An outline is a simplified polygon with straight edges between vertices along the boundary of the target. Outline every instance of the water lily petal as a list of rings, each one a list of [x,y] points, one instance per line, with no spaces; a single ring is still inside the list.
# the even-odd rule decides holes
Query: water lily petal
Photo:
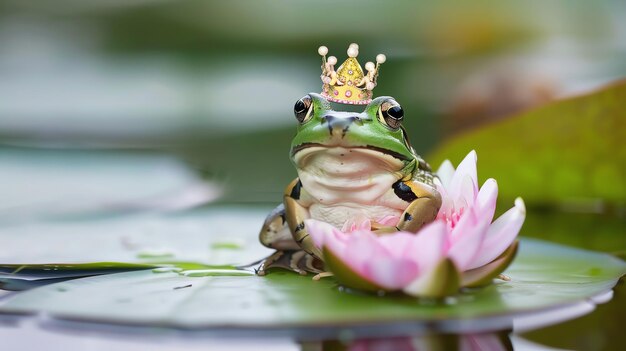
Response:
[[[382,287],[373,282],[370,281],[347,265],[342,260],[326,247],[322,249],[326,268],[330,270],[338,281],[342,284],[348,287],[368,291],[378,291],[382,289]]]
[[[382,245],[380,244],[376,235],[369,231],[358,231],[345,235],[349,236],[349,240],[344,247],[343,252],[338,252],[330,245],[327,247],[336,254],[349,266],[355,270],[360,274],[364,274],[365,268],[365,264],[374,258],[383,259],[387,259],[392,258],[392,254]]]
[[[481,248],[489,226],[490,219],[474,218],[474,213],[470,211],[463,215],[453,230],[451,235],[452,243],[447,254],[454,262],[461,271],[468,269],[477,256],[481,256],[483,252],[478,252]]]
[[[468,177],[470,178],[470,182],[465,184],[474,184],[475,190],[474,188],[473,193],[478,193],[477,184],[477,168],[476,170],[477,154],[473,149],[462,161],[457,168],[450,183],[450,186],[446,187],[450,195],[454,198],[458,198],[462,193],[463,183],[466,182],[465,178]]]
[[[420,275],[413,281],[408,284],[403,290],[406,294],[419,297],[439,298],[455,294],[458,290],[460,286],[460,275],[455,265],[450,258],[445,258],[440,261],[433,267],[429,270],[425,272],[420,272]]]
[[[448,237],[449,241],[448,246],[454,246],[458,240],[463,237],[468,230],[476,226],[478,223],[479,216],[477,212],[475,207],[468,207],[463,209],[463,212],[457,220],[456,225],[452,226],[448,226],[448,231],[449,235]],[[461,228],[458,227],[461,226]]]
[[[526,212],[524,202],[520,197],[515,200],[515,206],[499,217],[496,221],[492,223],[488,230],[483,244],[481,248],[481,253],[472,263],[467,269],[472,269],[484,265],[490,262],[500,255],[510,246],[517,236],[525,219]]]
[[[442,204],[437,215],[437,218],[445,219],[445,218],[450,216],[454,210],[454,201],[448,193],[445,187],[439,183],[435,181],[436,188],[440,194],[442,200]]]
[[[304,221],[306,230],[311,236],[315,245],[321,248],[328,240],[335,241],[345,242],[347,239],[339,230],[330,224],[325,222],[313,219],[308,219]]]
[[[501,255],[494,260],[477,268],[471,269],[463,272],[461,276],[461,285],[464,287],[477,287],[487,285],[510,265],[515,257],[518,249],[518,241],[514,241]]]
[[[453,176],[455,172],[455,168],[454,167],[450,161],[446,159],[446,160],[442,162],[442,163],[436,172],[436,174],[440,180],[443,186],[447,188],[450,186]]]
[[[404,258],[407,247],[409,247],[415,239],[416,235],[414,233],[404,232],[396,232],[394,233],[385,235],[378,238],[379,243],[388,250],[388,251],[393,257],[400,258]]]
[[[392,215],[387,215],[377,221],[380,225],[395,227],[398,223],[401,217]]]
[[[412,235],[410,242],[404,248],[404,253],[403,257],[410,259],[417,263],[420,273],[431,269],[445,256],[445,252],[447,239],[447,235],[446,222],[437,220],[421,228],[416,235]]]
[[[455,210],[458,212],[461,209],[466,209],[473,206],[475,204],[478,191],[478,187],[475,178],[473,178],[469,175],[465,175],[462,179],[457,194],[453,198]]]
[[[498,193],[498,186],[496,180],[492,178],[486,180],[480,189],[476,199],[476,203],[483,218],[489,217],[490,222],[492,220],[495,212]]]
[[[383,258],[371,257],[368,261],[364,263],[364,275],[368,280],[372,281],[388,290],[399,290],[415,279],[418,274],[418,268],[416,263],[408,259],[398,258]]]
[[[369,218],[363,215],[358,215],[348,219],[344,224],[341,231],[346,233],[361,230],[371,230],[371,223]]]

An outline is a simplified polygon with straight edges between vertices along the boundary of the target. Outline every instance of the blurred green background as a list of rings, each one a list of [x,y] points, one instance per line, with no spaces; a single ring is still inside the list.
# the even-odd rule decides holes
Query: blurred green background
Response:
[[[276,194],[294,175],[285,153],[295,125],[291,112],[292,103],[307,92],[320,90],[318,45],[326,45],[342,62],[348,43],[361,43],[361,64],[384,52],[389,60],[383,65],[376,94],[396,96],[407,112],[406,126],[419,153],[428,154],[443,138],[567,96],[583,94],[626,75],[626,11],[621,1],[578,2],[566,1],[520,1],[430,2],[401,1],[392,3],[353,1],[337,2],[247,1],[90,1],[64,0],[52,2],[18,0],[0,2],[0,136],[5,143],[69,147],[103,147],[182,150],[199,170],[227,185],[226,199],[243,202],[274,201]],[[251,182],[248,170],[254,170],[255,179]],[[576,116],[568,116],[575,124]]]
[[[0,153],[5,161],[0,167],[4,202],[0,208],[0,218],[15,220],[15,207],[30,221],[63,201],[63,188],[48,173],[63,174],[60,170],[33,171],[32,164],[52,163],[64,170],[94,166],[75,162],[75,154],[98,161],[103,151],[127,155],[170,155],[218,189],[204,200],[251,206],[280,202],[282,189],[296,175],[286,153],[295,128],[292,104],[305,93],[320,91],[318,45],[326,45],[341,63],[350,42],[359,43],[361,65],[379,53],[387,54],[374,95],[393,95],[405,108],[407,129],[415,148],[436,167],[446,157],[457,163],[470,149],[478,149],[480,178],[494,177],[501,183],[501,211],[511,206],[514,196],[524,196],[530,211],[522,234],[586,248],[626,255],[625,188],[626,87],[622,79],[626,77],[626,4],[622,1],[394,1],[273,1],[59,0],[55,1],[1,0],[0,5]],[[112,189],[127,193],[141,187],[142,180]],[[56,188],[59,194],[41,200],[46,188]],[[35,177],[43,185],[35,191],[29,186]],[[624,296],[611,304],[624,310]],[[76,177],[65,186],[92,180]],[[538,333],[537,340],[551,343],[550,338]],[[578,329],[592,331],[593,321]],[[606,311],[612,321],[624,318]],[[88,189],[80,200],[89,200]],[[98,186],[108,188],[105,178]]]

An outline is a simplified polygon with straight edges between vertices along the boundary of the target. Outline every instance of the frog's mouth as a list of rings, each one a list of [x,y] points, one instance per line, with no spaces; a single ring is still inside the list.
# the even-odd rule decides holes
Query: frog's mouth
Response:
[[[391,156],[404,162],[412,160],[408,157],[399,153],[379,147],[368,145],[362,146],[346,147],[344,148],[349,149],[365,149],[379,152],[383,154]],[[333,146],[331,146],[318,143],[304,143],[291,148],[291,156],[292,158],[299,152],[308,148],[315,147],[325,148],[329,148]]]

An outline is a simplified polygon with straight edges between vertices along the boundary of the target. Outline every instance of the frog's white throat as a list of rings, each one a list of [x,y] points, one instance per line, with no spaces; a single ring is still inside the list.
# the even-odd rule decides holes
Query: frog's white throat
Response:
[[[300,150],[293,155],[293,159],[297,167],[299,176],[304,189],[313,197],[314,202],[329,205],[341,203],[349,203],[357,205],[371,205],[377,202],[391,188],[393,183],[404,176],[401,171],[405,165],[403,161],[393,156],[380,151],[361,147],[328,147],[315,145]]]

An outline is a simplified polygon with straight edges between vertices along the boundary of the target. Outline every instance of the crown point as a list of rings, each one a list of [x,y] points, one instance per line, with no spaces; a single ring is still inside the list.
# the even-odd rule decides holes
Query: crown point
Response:
[[[335,66],[338,62],[335,56],[325,56],[329,52],[327,46],[319,46],[318,53],[324,57],[323,61],[321,78],[323,85],[321,94],[329,101],[345,104],[350,104],[365,105],[372,101],[373,94],[372,90],[376,87],[378,74],[379,65],[386,61],[386,56],[381,54],[377,56],[375,62],[371,61],[366,63],[364,67],[367,71],[367,74],[355,58],[359,55],[359,45],[352,43],[348,46],[347,53],[349,58],[336,69]]]
[[[347,53],[350,58],[354,58],[358,56],[359,51],[358,50],[358,46],[350,46],[347,51]]]

